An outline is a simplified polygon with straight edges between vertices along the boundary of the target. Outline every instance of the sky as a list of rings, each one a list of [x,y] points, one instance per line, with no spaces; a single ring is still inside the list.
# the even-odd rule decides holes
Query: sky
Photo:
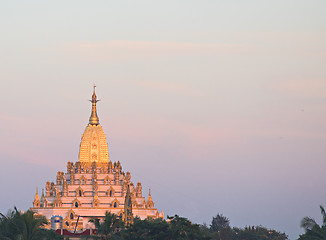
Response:
[[[142,181],[143,195],[147,196],[149,187],[156,207],[167,215],[179,214],[196,223],[210,223],[213,216],[220,213],[229,218],[232,226],[260,225],[287,233],[294,240],[304,231],[299,227],[302,217],[310,216],[321,222],[319,205],[326,205],[325,179],[326,155],[326,28],[325,1],[280,0],[268,1],[255,0],[241,1],[143,1],[85,1],[81,0],[61,1],[1,1],[0,6],[0,100],[2,104],[0,115],[0,159],[1,163],[0,186],[0,212],[5,212],[14,206],[25,210],[32,206],[36,188],[44,188],[46,180],[55,181],[56,171],[66,171],[67,161],[78,161],[80,138],[90,117],[92,86],[96,82],[99,118],[108,140],[110,160],[121,162],[124,171],[130,171],[134,182]]]

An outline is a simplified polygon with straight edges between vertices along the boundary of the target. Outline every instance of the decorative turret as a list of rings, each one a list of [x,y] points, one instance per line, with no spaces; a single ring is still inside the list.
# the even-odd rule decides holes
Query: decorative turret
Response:
[[[46,182],[46,188],[45,186],[46,190],[46,197],[50,197],[51,193],[50,190],[51,192],[51,185],[49,181]]]
[[[68,194],[68,185],[66,180],[64,180],[63,189],[63,196],[67,196]]]
[[[73,169],[73,164],[74,166],[73,162],[68,162],[67,165],[67,173],[70,173]]]
[[[147,201],[146,207],[149,208],[154,208],[154,203],[151,196],[151,189],[149,189],[149,195]]]
[[[128,184],[127,189],[127,190],[125,198],[124,207],[123,220],[125,224],[126,227],[129,227],[132,223],[133,225],[133,220],[132,205],[132,201],[131,199],[130,188]]]
[[[53,206],[56,207],[61,207],[62,205],[61,197],[61,193],[60,191],[55,189],[54,192],[55,190],[55,199],[53,203]]]
[[[113,165],[111,161],[109,161],[108,168],[108,173],[112,173],[113,167]]]
[[[98,125],[99,123],[99,119],[97,115],[96,104],[99,100],[97,100],[97,97],[95,93],[95,87],[96,87],[94,83],[94,89],[92,97],[92,100],[90,100],[92,103],[92,110],[91,115],[89,119],[89,124],[92,125]]]
[[[137,183],[136,192],[136,197],[142,197],[142,186],[140,182]]]
[[[36,187],[36,192],[35,197],[33,202],[33,206],[36,207],[40,207],[40,199],[38,194],[38,190]]]
[[[58,185],[62,185],[63,183],[64,177],[64,173],[60,171],[57,172],[56,184]]]

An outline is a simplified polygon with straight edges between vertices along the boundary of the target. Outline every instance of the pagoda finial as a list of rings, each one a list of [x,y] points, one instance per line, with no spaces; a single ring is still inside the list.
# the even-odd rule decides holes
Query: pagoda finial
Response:
[[[97,115],[96,104],[99,100],[97,100],[97,97],[95,91],[96,86],[94,83],[93,89],[94,89],[93,91],[92,100],[90,100],[92,103],[92,112],[89,120],[89,124],[92,125],[98,125],[99,123],[99,119]]]

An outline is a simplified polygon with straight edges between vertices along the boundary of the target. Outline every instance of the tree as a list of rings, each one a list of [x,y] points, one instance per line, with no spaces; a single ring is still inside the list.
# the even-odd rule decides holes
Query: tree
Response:
[[[301,221],[301,227],[305,229],[305,234],[301,235],[300,234],[299,240],[317,240],[326,239],[326,217],[325,208],[324,210],[323,206],[320,206],[321,213],[323,221],[322,225],[318,225],[316,221],[312,218],[308,217],[304,217]]]
[[[134,220],[134,224],[127,229],[122,231],[118,234],[122,239],[127,240],[153,240],[151,239],[160,240],[190,240],[197,239],[204,240],[213,239],[208,235],[211,234],[206,232],[197,224],[193,224],[186,218],[181,217],[177,215],[172,216],[167,216],[168,220],[166,221],[163,219],[147,219],[143,220],[137,219]]]
[[[26,240],[49,239],[61,239],[58,234],[53,234],[48,230],[41,228],[48,223],[45,217],[40,215],[36,215],[33,211],[29,210],[24,213],[20,213],[15,206],[14,210],[9,210],[7,214],[8,215],[0,214],[0,239],[15,239]]]
[[[149,240],[153,239],[160,240],[166,240],[170,239],[169,236],[169,226],[167,222],[165,220],[161,219],[150,219],[140,220],[139,218],[135,218],[134,220],[134,224],[124,231],[119,233],[119,235],[123,239],[130,240],[128,239],[139,240]]]
[[[230,226],[230,220],[226,217],[221,214],[217,214],[216,216],[212,218],[212,221],[210,226],[210,230],[214,232],[217,232],[223,229],[231,227]]]
[[[200,239],[202,240],[211,238],[204,236],[203,232],[198,224],[193,224],[186,218],[181,217],[177,215],[173,216],[167,216],[169,223],[170,238],[169,239],[177,240],[188,239]]]
[[[94,223],[95,227],[96,227],[98,232],[98,237],[96,238],[105,239],[112,239],[114,234],[124,228],[124,224],[123,224],[122,220],[119,219],[118,216],[109,212],[106,212],[103,221],[99,221],[101,220],[96,218],[88,221]]]
[[[264,228],[266,227],[258,226],[251,226],[253,227],[248,226],[250,227],[246,227],[243,229],[237,228],[233,228],[233,230],[235,234],[235,240],[284,240],[288,239],[286,234],[284,233],[279,232],[275,230]]]
[[[18,211],[16,207],[15,206],[14,210],[8,210],[7,214],[5,215],[1,213],[0,214],[0,239],[14,239],[17,237],[18,233],[18,227],[15,223],[15,221],[20,213]]]
[[[210,226],[210,230],[212,233],[213,238],[216,239],[221,240],[219,239],[228,240],[232,240],[234,237],[234,233],[230,226],[230,222],[229,218],[226,217],[221,214],[217,214],[216,216],[212,218],[212,221]]]

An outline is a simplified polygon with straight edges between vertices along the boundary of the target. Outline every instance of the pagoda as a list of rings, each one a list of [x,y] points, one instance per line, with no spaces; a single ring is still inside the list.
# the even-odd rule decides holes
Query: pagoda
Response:
[[[94,218],[103,218],[107,211],[116,215],[124,221],[127,227],[133,223],[133,217],[139,217],[140,219],[151,218],[164,218],[163,210],[160,214],[155,207],[150,192],[147,201],[142,194],[142,186],[139,181],[136,186],[131,181],[131,176],[130,172],[123,172],[120,162],[110,162],[109,157],[108,146],[105,134],[99,122],[96,106],[98,100],[94,90],[91,101],[92,105],[92,109],[88,124],[81,139],[79,154],[79,162],[67,162],[67,170],[65,173],[58,170],[55,182],[47,181],[40,197],[37,189],[31,210],[46,217],[49,221],[53,217],[61,217],[63,229],[72,230],[82,230],[94,228],[94,224],[88,221]]]

